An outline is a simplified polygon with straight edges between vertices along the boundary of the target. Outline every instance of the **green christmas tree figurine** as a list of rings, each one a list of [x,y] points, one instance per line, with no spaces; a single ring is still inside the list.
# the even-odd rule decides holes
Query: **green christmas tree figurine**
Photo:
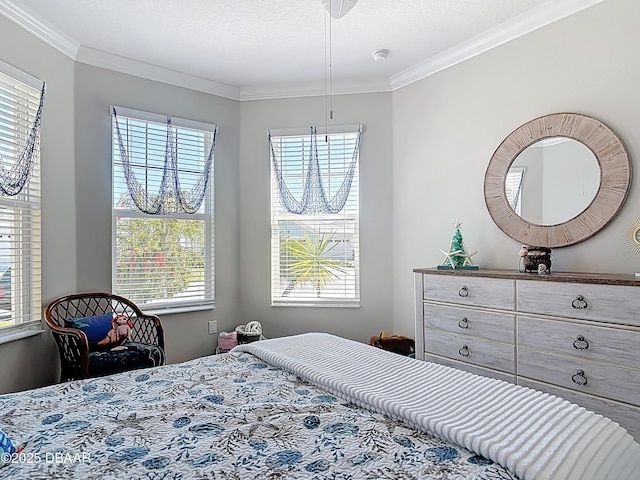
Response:
[[[468,269],[475,270],[480,268],[472,263],[471,257],[477,253],[477,251],[469,254],[464,243],[463,237],[460,229],[461,223],[457,221],[454,227],[455,229],[453,234],[448,252],[441,250],[445,257],[438,269]]]

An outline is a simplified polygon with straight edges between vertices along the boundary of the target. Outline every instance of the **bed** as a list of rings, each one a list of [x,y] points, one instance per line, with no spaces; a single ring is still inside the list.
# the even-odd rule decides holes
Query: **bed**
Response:
[[[311,333],[239,345],[231,353],[201,358],[182,363],[66,383],[0,396],[0,427],[22,450],[4,459],[9,461],[0,468],[0,479],[102,479],[129,478],[152,479],[402,479],[509,480],[632,479],[640,469],[640,446],[616,423],[556,397],[439,365],[415,360],[328,334]]]

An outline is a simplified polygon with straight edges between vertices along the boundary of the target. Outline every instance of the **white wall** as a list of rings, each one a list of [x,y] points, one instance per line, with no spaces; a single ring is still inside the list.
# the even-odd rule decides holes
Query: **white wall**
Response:
[[[360,123],[364,125],[360,154],[360,212],[361,308],[343,308],[270,307],[270,165],[267,135],[268,128],[306,127],[325,124],[325,99],[321,97],[241,102],[240,191],[240,314],[237,324],[255,320],[262,321],[265,336],[279,336],[309,331],[324,331],[363,341],[383,330],[388,332],[393,329],[392,310],[392,267],[391,232],[392,196],[391,95],[387,93],[362,95],[342,95],[334,97],[334,120],[330,122],[335,125]]]
[[[628,149],[636,173],[640,167],[640,96],[638,90],[640,83],[640,43],[638,35],[639,2],[632,0],[609,0],[399,90],[393,93],[394,177],[393,211],[394,291],[394,318],[396,331],[413,334],[413,308],[412,269],[437,265],[442,259],[439,248],[447,249],[455,221],[460,219],[467,248],[480,251],[473,261],[485,267],[513,269],[517,267],[519,244],[502,233],[489,217],[483,197],[484,173],[492,154],[503,139],[518,126],[534,118],[551,113],[572,112],[587,114],[602,120],[618,133]],[[624,273],[640,271],[640,257],[636,257],[625,247],[625,231],[631,220],[640,214],[640,188],[633,184],[630,194],[621,212],[604,230],[581,244],[553,250],[553,269],[557,271],[582,271]]]

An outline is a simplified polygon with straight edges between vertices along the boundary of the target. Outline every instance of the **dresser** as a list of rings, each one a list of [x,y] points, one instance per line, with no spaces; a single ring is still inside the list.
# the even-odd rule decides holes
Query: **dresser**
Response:
[[[426,268],[414,270],[416,307],[416,358],[443,364],[554,394],[608,417],[625,427],[636,440],[640,439],[640,278],[633,275],[594,274],[554,272],[550,276],[496,269],[464,270],[441,270]]]

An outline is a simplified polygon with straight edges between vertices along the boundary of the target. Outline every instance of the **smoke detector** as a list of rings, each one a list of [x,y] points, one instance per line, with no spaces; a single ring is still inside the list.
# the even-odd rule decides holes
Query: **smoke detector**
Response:
[[[379,50],[375,50],[372,54],[373,59],[376,61],[385,61],[389,53],[389,51],[385,49],[377,49]]]

